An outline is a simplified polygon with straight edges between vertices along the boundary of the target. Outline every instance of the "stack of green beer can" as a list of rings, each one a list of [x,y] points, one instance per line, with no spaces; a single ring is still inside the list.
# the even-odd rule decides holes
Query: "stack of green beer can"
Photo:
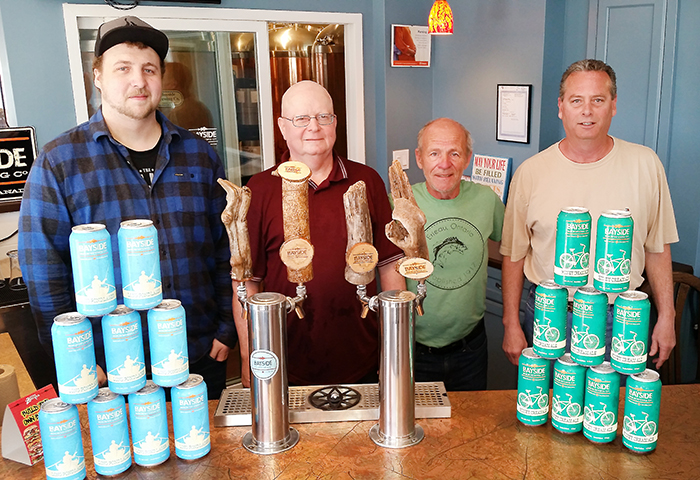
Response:
[[[586,208],[571,207],[561,210],[557,222],[554,280],[545,280],[535,289],[535,307],[533,331],[533,347],[523,350],[519,364],[517,418],[526,425],[541,425],[547,422],[549,410],[549,387],[552,383],[551,419],[553,427],[564,433],[582,432],[588,439],[597,443],[611,442],[616,438],[618,427],[618,412],[621,374],[628,375],[626,380],[623,428],[623,444],[634,452],[649,452],[655,449],[658,438],[658,424],[661,383],[657,372],[646,369],[648,345],[650,303],[645,293],[628,290],[630,282],[633,222],[630,212],[625,210],[603,211],[597,222],[596,247],[592,285],[588,285],[590,256],[591,216]],[[608,293],[618,294],[614,303],[610,361],[605,361],[608,308]],[[571,331],[567,332],[567,309],[572,311]],[[576,288],[570,305],[566,286]],[[570,340],[570,353],[565,353],[566,339]]]

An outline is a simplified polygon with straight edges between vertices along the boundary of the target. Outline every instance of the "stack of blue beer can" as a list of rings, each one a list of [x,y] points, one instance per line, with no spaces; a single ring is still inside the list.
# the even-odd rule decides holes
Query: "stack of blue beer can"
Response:
[[[131,448],[133,444],[134,460],[140,466],[156,466],[171,456],[164,387],[171,387],[171,402],[176,456],[189,460],[200,458],[210,451],[210,433],[206,384],[200,375],[190,374],[185,311],[179,300],[163,299],[157,231],[150,220],[131,220],[122,222],[118,234],[119,254],[124,304],[118,306],[110,235],[103,224],[87,224],[74,227],[70,239],[70,245],[77,311],[57,316],[51,329],[60,398],[49,400],[42,405],[39,417],[47,478],[85,478],[86,470],[77,404],[87,403],[95,472],[101,475],[115,475],[126,471],[132,465]],[[108,387],[98,389],[97,368],[91,322],[88,317],[101,317]],[[152,380],[147,380],[140,311],[147,311],[149,345]],[[127,422],[125,395],[128,396],[131,442]]]

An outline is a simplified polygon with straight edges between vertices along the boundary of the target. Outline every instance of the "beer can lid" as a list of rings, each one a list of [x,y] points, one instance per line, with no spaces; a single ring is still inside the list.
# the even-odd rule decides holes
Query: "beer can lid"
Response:
[[[650,369],[647,369],[642,372],[631,375],[631,378],[641,382],[654,382],[660,379],[660,376],[658,372]]]
[[[558,358],[556,362],[569,366],[575,366],[579,364],[573,360],[570,353],[565,353],[565,354]]]
[[[120,304],[111,312],[104,316],[122,316],[131,314],[134,310],[122,304]]]
[[[64,313],[59,315],[54,318],[54,323],[58,325],[65,326],[75,325],[80,323],[86,319],[87,317],[77,312],[70,312]]]
[[[60,398],[51,398],[43,403],[40,408],[41,411],[48,413],[60,413],[69,410],[72,406],[72,405],[62,401]]]
[[[634,290],[629,290],[619,294],[619,297],[628,300],[636,301],[648,299],[648,295],[642,291]]]
[[[548,279],[543,281],[538,285],[541,287],[549,289],[560,289],[565,288],[558,284],[552,279]]]
[[[172,388],[180,390],[190,389],[198,386],[204,382],[203,377],[197,374],[190,374],[187,380],[180,384]]]
[[[98,390],[98,394],[91,401],[95,403],[105,403],[113,400],[118,397],[118,394],[114,393],[107,387],[103,387]]]
[[[158,311],[168,311],[173,310],[181,306],[181,301],[176,299],[165,299],[158,305],[151,310]]]
[[[149,227],[153,225],[153,221],[148,219],[134,219],[132,220],[127,220],[120,223],[120,228],[131,229],[137,229],[142,228]]]
[[[526,348],[522,351],[521,356],[526,358],[533,359],[541,359],[542,357],[535,353],[532,347],[527,347],[529,348]]]
[[[590,285],[584,285],[586,286],[579,287],[576,291],[576,293],[579,293],[587,295],[602,295],[603,293],[595,288],[594,286]]]
[[[82,225],[73,226],[71,230],[77,233],[89,233],[99,231],[107,228],[102,224],[80,224]]]
[[[612,209],[601,212],[601,217],[614,218],[626,218],[631,217],[631,212],[627,209]]]
[[[585,213],[589,212],[589,209],[582,207],[575,206],[572,206],[564,208],[561,211],[565,213],[575,213],[573,214],[581,213]]]
[[[136,392],[129,394],[130,395],[147,395],[155,392],[162,388],[161,387],[157,385],[151,380],[147,380],[146,385]]]
[[[610,361],[605,361],[599,365],[590,367],[590,370],[596,372],[596,373],[607,374],[612,373],[617,371],[612,368]]]

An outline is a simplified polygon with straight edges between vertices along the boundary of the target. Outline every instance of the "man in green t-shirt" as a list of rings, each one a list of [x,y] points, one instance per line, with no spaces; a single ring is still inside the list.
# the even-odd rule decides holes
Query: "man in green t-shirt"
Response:
[[[471,135],[460,123],[446,118],[439,118],[426,124],[418,134],[418,147],[415,151],[418,166],[424,173],[426,181],[412,186],[415,199],[427,218],[425,231],[434,272],[427,280],[427,296],[424,303],[424,315],[416,318],[414,368],[416,381],[444,381],[447,391],[486,389],[488,354],[484,320],[488,256],[489,248],[496,252],[500,244],[505,205],[489,187],[462,180],[462,175],[469,163],[473,152]],[[409,290],[415,290],[415,282],[409,281]]]

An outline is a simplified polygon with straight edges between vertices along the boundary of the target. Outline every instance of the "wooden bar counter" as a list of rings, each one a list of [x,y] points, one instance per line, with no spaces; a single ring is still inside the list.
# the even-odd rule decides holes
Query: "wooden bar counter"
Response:
[[[558,433],[550,424],[538,427],[526,427],[515,419],[516,391],[449,392],[448,396],[452,406],[452,417],[448,419],[417,419],[425,432],[425,439],[417,446],[396,450],[380,448],[369,439],[368,432],[375,422],[355,422],[295,424],[301,439],[293,449],[276,455],[263,456],[250,453],[241,446],[242,437],[251,427],[211,427],[212,451],[201,460],[186,462],[176,458],[171,436],[171,458],[153,469],[134,465],[118,478],[158,479],[201,478],[298,479],[313,478],[336,479],[458,479],[462,478],[499,479],[700,479],[700,385],[663,386],[659,428],[659,442],[655,452],[644,455],[632,453],[622,445],[620,424],[616,440],[608,444],[593,444],[580,434],[566,435]],[[43,461],[31,468],[2,458],[0,462],[0,478],[24,480],[45,478]],[[93,467],[85,405],[79,407],[83,432],[88,478],[98,478]],[[210,401],[211,423],[218,402]],[[621,394],[621,416],[624,394],[624,390]]]

